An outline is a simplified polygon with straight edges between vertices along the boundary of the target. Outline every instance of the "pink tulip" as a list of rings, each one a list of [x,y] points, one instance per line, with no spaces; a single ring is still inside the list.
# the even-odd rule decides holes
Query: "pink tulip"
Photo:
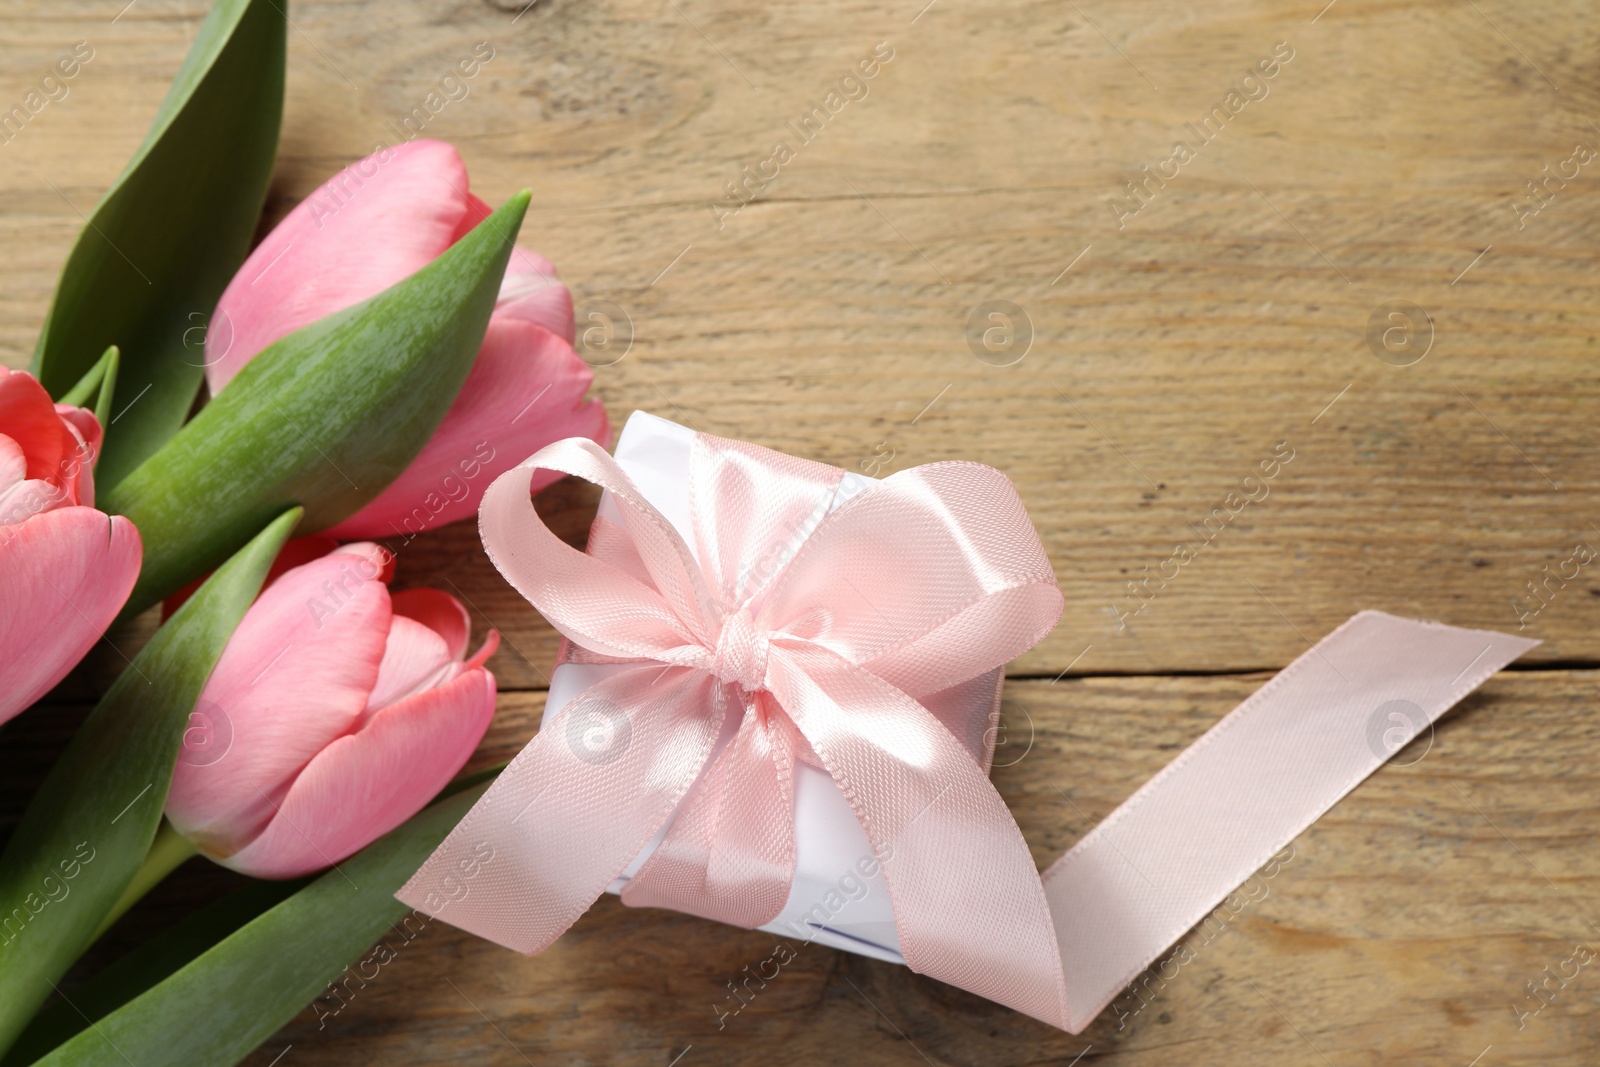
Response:
[[[454,147],[438,141],[420,140],[385,149],[351,165],[296,206],[251,255],[220,299],[206,342],[207,379],[213,396],[256,354],[287,333],[373,296],[424,267],[491,212],[487,204],[469,192],[466,168]],[[610,434],[602,404],[583,400],[594,374],[573,349],[574,325],[571,295],[545,258],[520,248],[514,250],[478,359],[443,422],[415,460],[381,495],[329,532],[340,538],[407,536],[475,514],[483,492],[495,477],[553,440],[584,435],[605,445]],[[560,476],[544,471],[534,483],[535,491]]]
[[[418,589],[390,594],[384,572],[392,557],[376,544],[358,542],[287,571],[262,592],[230,639],[199,701],[167,799],[167,817],[176,829],[213,860],[255,877],[290,878],[336,864],[418,812],[462,767],[486,731],[495,706],[496,680],[482,664],[499,644],[494,631],[475,655],[463,662],[470,631],[468,615],[458,600],[438,590]]]
[[[103,433],[93,414],[82,408],[53,404],[47,392],[30,374],[0,367],[0,723],[10,718],[52,689],[98,640],[126,601],[141,566],[142,546],[137,530],[126,518],[108,516],[94,508],[93,466]]]

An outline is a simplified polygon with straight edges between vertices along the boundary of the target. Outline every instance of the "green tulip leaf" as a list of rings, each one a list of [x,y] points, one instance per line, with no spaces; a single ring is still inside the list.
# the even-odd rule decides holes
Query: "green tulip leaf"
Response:
[[[226,558],[270,517],[295,504],[305,509],[304,533],[327,529],[357,511],[389,485],[415,458],[444,417],[475,362],[530,195],[525,189],[420,271],[366,301],[326,317],[276,341],[252,359],[220,393],[153,456],[98,500],[103,510],[132,519],[145,544],[143,568],[124,614],[138,613]]]
[[[53,396],[63,395],[113,343],[123,350],[122,374],[107,408],[112,414],[97,475],[101,487],[111,487],[178,429],[193,405],[204,371],[203,329],[225,287],[244,259],[258,222],[272,170],[283,105],[286,23],[282,0],[217,0],[205,20],[141,147],[90,216],[66,262],[34,356],[33,370]]]
[[[120,367],[120,349],[113,345],[106,352],[98,366],[103,368],[99,390],[92,409],[103,432],[109,424]]]
[[[36,1067],[127,1067],[220,1067],[237,1064],[321,994],[349,967],[353,978],[331,988],[332,1004],[342,1004],[341,990],[353,995],[389,962],[405,956],[408,944],[433,919],[411,911],[393,896],[488,787],[482,784],[441,800],[241,928],[138,997],[98,1020],[36,1063]],[[475,868],[460,872],[462,891],[470,894],[476,873],[493,865],[492,851]]]
[[[0,857],[0,1051],[7,1049],[84,949],[143,864],[155,836],[190,715],[219,656],[301,515],[292,508],[271,522],[208,579],[160,629],[120,675],[63,752],[33,798]]]
[[[233,932],[311,882],[310,877],[289,881],[253,881],[191,914],[173,926],[71,988],[70,1001],[58,998],[39,1012],[1,1061],[0,1067],[25,1067],[88,1027],[90,1020],[98,1020],[162,981]]]
[[[103,430],[105,424],[106,412],[110,407],[115,389],[120,355],[117,346],[111,346],[74,387],[59,398],[58,403],[80,407],[91,407]]]

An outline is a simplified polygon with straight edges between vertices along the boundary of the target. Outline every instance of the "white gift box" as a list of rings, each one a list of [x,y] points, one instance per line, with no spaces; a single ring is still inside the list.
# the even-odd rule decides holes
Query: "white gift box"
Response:
[[[889,895],[870,842],[838,786],[824,770],[800,761],[794,774],[796,872],[784,910],[762,930],[903,965]],[[638,410],[627,420],[613,454],[645,499],[667,519],[689,546],[695,545],[687,490],[693,430]],[[1004,670],[995,670],[923,701],[969,749],[984,768],[989,766]],[[546,720],[591,684],[629,665],[566,662],[554,669],[544,712]],[[849,471],[841,481],[831,505],[831,511],[875,484],[875,480]],[[632,860],[608,891],[617,894],[660,843],[671,822]],[[596,515],[626,527],[625,521],[607,492],[602,494]],[[731,740],[739,719],[730,715],[714,752]]]

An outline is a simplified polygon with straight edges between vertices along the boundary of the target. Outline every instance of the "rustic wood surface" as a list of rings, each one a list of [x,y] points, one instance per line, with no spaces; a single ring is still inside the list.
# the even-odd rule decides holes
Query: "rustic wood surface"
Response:
[[[247,1060],[248,1064],[617,1064],[661,1067],[688,1048],[681,1064],[929,1063],[977,1066],[1087,1063],[1110,1065],[1301,1065],[1455,1067],[1478,1065],[1591,1066],[1600,1047],[1600,986],[1591,965],[1572,963],[1575,945],[1600,942],[1600,856],[1593,847],[1600,678],[1594,671],[1512,671],[1492,680],[1298,838],[1287,858],[1181,941],[1186,964],[1152,968],[1144,994],[1123,996],[1076,1038],[899,967],[805,945],[741,1010],[726,986],[773,956],[777,939],[665,911],[629,909],[607,896],[546,954],[530,960],[440,924],[431,924],[367,985],[309,1010]],[[1042,865],[1055,857],[1268,676],[1077,678],[1013,681],[1003,707],[1004,732],[994,777]],[[110,958],[240,880],[195,859],[113,930],[99,954]],[[542,692],[509,693],[475,764],[488,765],[512,756],[537,723]],[[50,734],[53,708],[39,708],[18,720],[21,748]],[[1535,999],[1526,987],[1576,970],[1575,977]],[[0,754],[3,770],[20,760],[10,747]]]
[[[1593,1064],[1600,1055],[1600,979],[1587,967],[1535,1016],[1525,986],[1600,937],[1595,819],[1600,580],[1586,572],[1538,602],[1526,590],[1600,535],[1600,320],[1596,169],[1528,191],[1582,146],[1600,147],[1599,18],[1590,4],[1308,2],[1305,6],[1123,2],[754,5],[715,0],[308,1],[291,7],[289,99],[270,218],[377,144],[481,40],[496,55],[424,131],[459,144],[481,196],[535,188],[524,240],[556,261],[576,295],[600,395],[619,422],[634,408],[872,474],[954,456],[994,463],[1016,481],[1045,540],[1069,605],[1058,630],[1014,665],[1007,706],[1033,723],[1033,750],[995,776],[1043,863],[1275,670],[1360,607],[1537,635],[1546,643],[1446,720],[1423,759],[1383,770],[1306,833],[1270,888],[1121,1028],[1112,1010],[1076,1039],[890,966],[811,946],[719,1033],[726,981],[772,952],[772,938],[604,900],[556,948],[530,962],[439,925],[323,1030],[310,1011],[252,1057],[251,1064],[743,1063],[1158,1064]],[[96,50],[80,75],[0,152],[0,363],[25,366],[60,266],[83,219],[138,143],[205,10],[201,0],[0,0],[0,109],[9,108],[78,39]],[[506,694],[481,762],[509,756],[533,732],[554,634],[486,563],[470,523],[427,533],[401,551],[400,582],[455,590],[508,639],[492,663]],[[1280,41],[1283,61],[1218,135],[1140,205],[1124,184],[1157,167]],[[6,820],[53,749],[70,708],[31,711],[7,730]],[[232,878],[192,862],[113,932],[107,951],[132,944]],[[894,54],[809,144],[790,129],[876,47]],[[795,157],[736,215],[724,187],[783,141]],[[581,538],[595,494],[563,483],[540,498],[553,526]],[[1215,514],[1274,453],[1294,456],[1219,533]],[[1144,606],[1126,585],[1216,533]],[[973,349],[995,300],[1016,306],[1010,347]],[[102,649],[61,698],[87,698],[120,660]],[[1412,331],[1376,340],[1397,303],[1413,304]]]

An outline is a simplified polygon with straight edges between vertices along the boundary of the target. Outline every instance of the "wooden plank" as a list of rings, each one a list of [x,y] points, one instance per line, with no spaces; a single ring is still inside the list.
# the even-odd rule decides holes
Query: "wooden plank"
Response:
[[[847,1],[774,9],[722,2],[400,0],[383,8],[315,0],[295,5],[285,142],[268,214],[276,217],[391,130],[479,40],[497,50],[464,99],[449,102],[425,131],[459,143],[486,198],[535,187],[526,240],[558,261],[584,312],[619,304],[633,324],[625,358],[597,370],[596,390],[619,420],[636,407],[831,463],[881,473],[940,458],[978,458],[1010,473],[1032,509],[1069,601],[1060,629],[1013,668],[1023,676],[1276,668],[1362,606],[1506,630],[1520,624],[1515,601],[1597,531],[1595,191],[1587,165],[1518,226],[1523,185],[1599,138],[1588,5],[1354,4],[1274,11],[1249,4],[910,4],[893,10]],[[528,961],[436,924],[322,1028],[310,1010],[249,1062],[313,1063],[740,1062],[1073,1063],[1184,1064],[1575,1064],[1591,1062],[1600,1034],[1587,966],[1535,1016],[1526,989],[1595,934],[1593,674],[1550,670],[1502,675],[1445,722],[1422,760],[1382,771],[1296,842],[1295,857],[1214,941],[1190,934],[1194,956],[1137,1014],[1128,1000],[1075,1039],[905,971],[810,946],[719,1030],[731,982],[772,955],[773,939],[606,899],[548,954]],[[200,0],[115,0],[83,6],[4,0],[0,108],[19,102],[71,42],[89,39],[97,57],[0,152],[0,363],[25,366],[57,272],[87,211],[134,149],[205,9]],[[1007,707],[1033,725],[1033,749],[996,778],[1042,862],[1052,858],[1261,680],[1234,676],[1013,681]],[[492,664],[506,690],[543,686],[555,635],[488,566],[469,523],[401,547],[400,582],[454,590],[509,640]],[[1122,227],[1110,205],[1282,39],[1296,55]],[[1584,569],[1527,622],[1544,663],[1600,661],[1600,585]],[[118,927],[91,966],[235,881],[196,862]],[[1426,309],[1435,342],[1414,366],[1381,362],[1366,338],[1375,310],[1401,300]],[[1000,299],[1024,309],[1034,337],[1023,359],[977,358],[966,337],[975,308]],[[5,729],[8,812],[60,739],[38,708]],[[808,144],[786,131],[882,40],[895,56]],[[714,200],[780,139],[799,149],[755,201],[718,226]],[[542,695],[509,691],[479,763],[509,756],[532,731]],[[580,544],[595,494],[563,483],[539,503],[561,535]],[[1295,456],[1224,528],[1215,512],[1281,441]],[[1136,618],[1124,583],[1161,569],[1180,542],[1198,547]],[[121,661],[105,647],[62,695],[86,698]]]
[[[1589,712],[1600,693],[1594,672],[1504,673],[1443,720],[1430,744],[1420,739],[1294,842],[1292,858],[1183,940],[1186,962],[1152,969],[1142,992],[1127,994],[1076,1038],[900,968],[814,946],[799,946],[777,977],[734,1000],[727,984],[744,982],[746,966],[772,974],[776,939],[667,912],[629,909],[606,897],[553,948],[529,960],[435,923],[405,946],[369,985],[306,1012],[247,1062],[265,1067],[287,1047],[299,1064],[596,1062],[662,1066],[691,1045],[682,1064],[819,1062],[1065,1064],[1092,1045],[1084,1064],[1408,1064],[1462,1067],[1492,1044],[1483,1064],[1574,1065],[1591,1063],[1600,1021],[1588,966],[1535,1015],[1516,1016],[1537,1006],[1523,987],[1571,958],[1575,943],[1595,944],[1600,871],[1594,821],[1596,726]],[[1048,862],[1262,681],[1263,676],[1167,679],[1076,679],[1011,683],[1006,700],[1007,740],[995,778],[1041,862]],[[483,758],[504,758],[528,735],[541,705],[537,693],[506,696]]]
[[[375,980],[309,1009],[248,1061],[264,1067],[289,1044],[296,1063],[521,1063],[508,1041],[532,1061],[661,1065],[692,1044],[691,1063],[832,1063],[847,1049],[869,1062],[938,1063],[1067,1063],[1092,1043],[1089,1061],[1111,1064],[1323,1064],[1376,1064],[1463,1065],[1492,1043],[1490,1064],[1587,1065],[1600,1042],[1593,968],[1565,964],[1578,943],[1600,948],[1600,859],[1595,826],[1598,672],[1518,671],[1496,677],[1294,842],[1292,857],[1183,939],[1183,963],[1156,967],[1076,1039],[906,970],[806,945],[742,1008],[729,996],[748,966],[772,974],[775,939],[667,912],[628,909],[605,897],[551,951],[528,960],[438,923],[405,944]],[[1009,683],[995,780],[1042,865],[1051,861],[1267,677],[1070,678]],[[84,976],[243,880],[198,859],[186,865],[115,927],[74,973]],[[84,709],[41,706],[7,725],[0,751],[0,833],[7,829]],[[542,693],[502,694],[499,713],[472,767],[504,762],[535,732]],[[1546,967],[1572,979],[1541,1007],[1525,987],[1545,981]]]
[[[950,5],[885,9],[848,1],[760,12],[725,2],[499,5],[407,0],[374,20],[361,4],[296,4],[283,154],[270,205],[274,217],[380,139],[482,40],[496,55],[424,131],[459,142],[484,196],[537,188],[526,239],[560,263],[586,314],[607,300],[627,310],[635,337],[621,362],[597,370],[597,391],[620,421],[635,406],[831,463],[886,471],[951,456],[988,461],[1011,474],[1031,507],[1069,601],[1061,628],[1016,666],[1021,673],[1231,670],[1280,666],[1359,607],[1515,630],[1519,598],[1597,534],[1596,215],[1591,168],[1550,189],[1548,206],[1517,224],[1522,186],[1599,136],[1588,121],[1597,94],[1580,63],[1596,24],[1587,6],[1568,3],[1539,16],[1502,5],[1359,5],[1285,11],[1247,5]],[[84,6],[6,0],[0,101],[21,100],[59,50],[88,38],[97,58],[8,145],[0,175],[0,360],[23,366],[79,219],[133,150],[204,9],[198,0]],[[402,581],[455,587],[510,639],[494,666],[507,686],[541,686],[554,635],[483,563],[469,523],[410,545]],[[1545,662],[1600,660],[1600,586],[1584,569],[1527,622]],[[1436,339],[1424,359],[1406,368],[1379,362],[1365,339],[1373,310],[1396,300],[1426,308]],[[965,334],[973,309],[995,299],[1023,307],[1035,334],[1024,359],[1003,368],[976,359]],[[789,128],[883,40],[895,53],[809,144]],[[1295,53],[1209,144],[1189,131],[1281,40]],[[795,158],[721,230],[711,202],[781,140]],[[1127,218],[1109,204],[1181,137],[1197,142],[1196,157]],[[1241,486],[1281,441],[1295,456],[1269,483]],[[1125,583],[1164,571],[1170,576],[1139,616]],[[587,505],[589,497],[560,490],[551,508]],[[1268,495],[1229,515],[1229,493]]]

